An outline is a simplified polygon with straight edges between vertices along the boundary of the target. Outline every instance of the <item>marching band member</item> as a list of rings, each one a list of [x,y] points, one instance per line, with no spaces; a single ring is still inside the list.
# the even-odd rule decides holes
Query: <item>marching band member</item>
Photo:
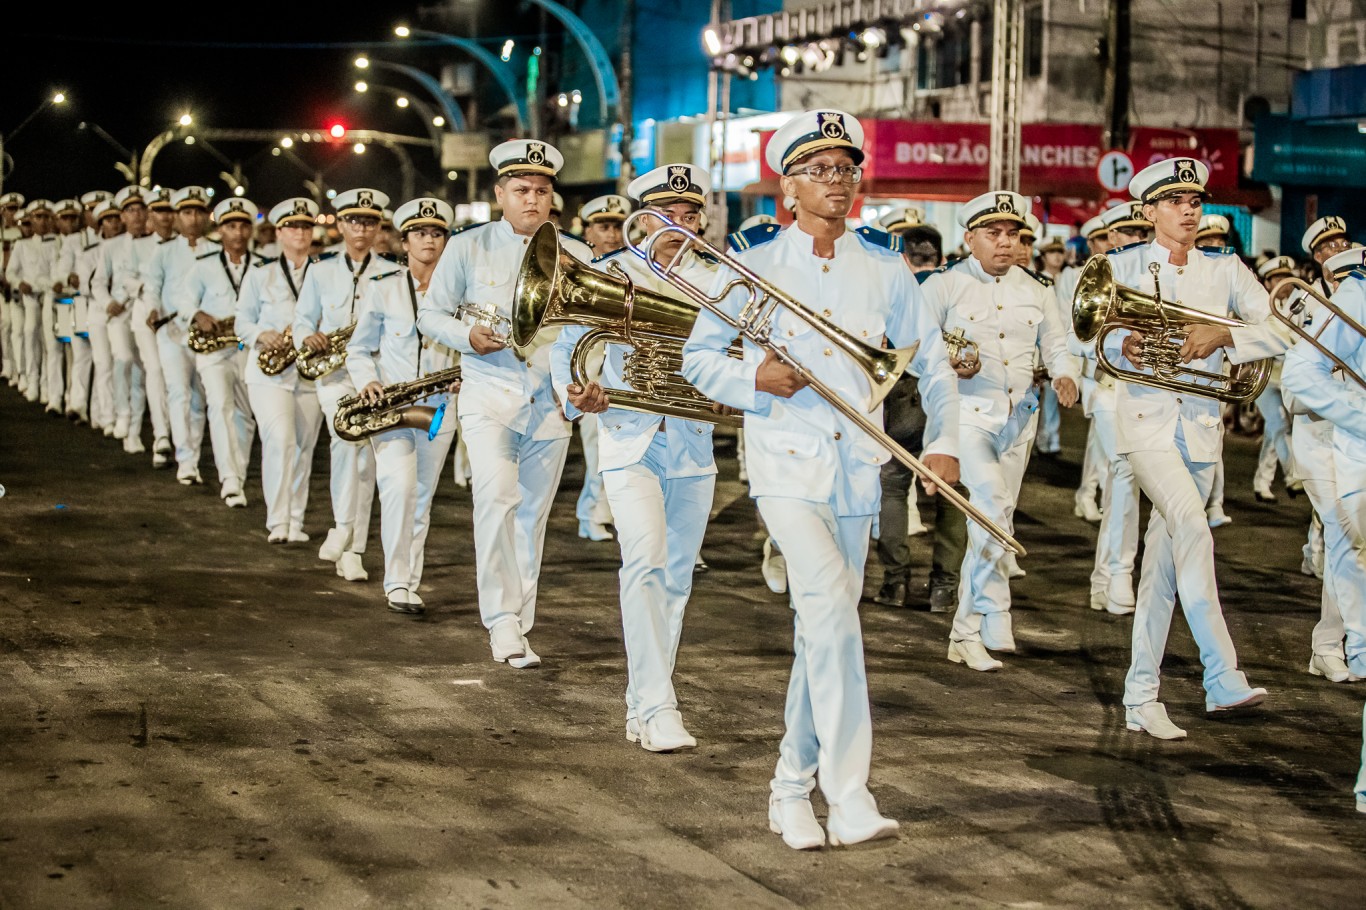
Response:
[[[472,471],[476,573],[481,619],[489,634],[493,660],[518,668],[538,667],[540,660],[526,639],[534,621],[546,523],[567,455],[571,428],[555,401],[548,368],[548,350],[543,346],[525,361],[507,347],[505,337],[487,322],[510,319],[516,278],[532,233],[548,219],[555,175],[563,165],[562,153],[545,142],[515,139],[495,146],[488,159],[497,173],[495,196],[504,213],[500,221],[466,227],[453,235],[436,267],[429,292],[419,308],[419,330],[461,354],[462,384],[457,404],[462,435],[467,443]],[[464,305],[485,310],[498,316],[470,326],[456,311]],[[585,262],[592,258],[587,246],[562,235],[559,241]]]
[[[1218,528],[1232,523],[1232,518],[1224,511],[1224,438],[1227,432],[1221,420],[1213,480],[1206,504],[1207,521],[1211,528]],[[1231,225],[1227,217],[1220,215],[1206,214],[1201,216],[1196,236],[1196,248],[1207,249],[1230,249]],[[1226,404],[1221,410],[1226,414],[1229,408]]]
[[[1074,498],[1073,515],[1094,524],[1101,520],[1102,514],[1096,504],[1098,491],[1103,497],[1103,487],[1107,471],[1107,460],[1099,439],[1094,421],[1089,421],[1086,447],[1084,452],[1080,483]],[[1070,266],[1063,270],[1055,285],[1060,319],[1065,325],[1071,325],[1073,298],[1081,272],[1081,266]],[[1085,239],[1090,256],[1102,254],[1110,248],[1107,228],[1098,214],[1081,225],[1080,234]],[[1085,373],[1085,360],[1082,360],[1081,399],[1085,416],[1090,417],[1090,400],[1096,386],[1096,378]]]
[[[561,220],[565,204],[562,196],[557,192],[553,192],[552,197],[548,220],[555,224],[557,228],[562,228]]]
[[[1328,259],[1349,249],[1352,245],[1347,233],[1346,221],[1339,216],[1326,216],[1318,219],[1307,228],[1302,238],[1302,249],[1322,268]],[[1327,275],[1322,273],[1313,283],[1315,289],[1326,296],[1331,294]]]
[[[15,243],[6,277],[10,284],[19,294],[22,307],[21,343],[18,351],[21,371],[18,388],[29,402],[39,402],[44,393],[44,378],[46,341],[44,337],[53,338],[50,318],[45,318],[50,288],[51,271],[58,253],[57,237],[53,230],[52,203],[44,198],[29,201],[26,211],[33,229],[33,234]]]
[[[1263,429],[1258,461],[1252,484],[1255,498],[1260,502],[1273,503],[1277,501],[1270,488],[1279,462],[1289,495],[1293,498],[1302,490],[1302,484],[1297,477],[1290,448],[1289,434],[1290,420],[1281,397],[1281,374],[1284,358],[1278,357],[1266,387],[1255,403],[1263,419]],[[1295,275],[1295,261],[1289,256],[1272,256],[1258,267],[1257,276],[1268,292],[1282,279]]]
[[[968,202],[957,216],[970,256],[952,268],[933,274],[923,285],[926,303],[946,331],[960,330],[979,347],[977,361],[957,363],[961,408],[959,444],[963,478],[973,503],[1001,527],[1010,529],[1032,440],[1028,429],[1038,405],[1034,384],[1034,353],[1040,351],[1061,405],[1070,408],[1077,398],[1077,368],[1068,352],[1052,289],[1015,265],[1020,225],[1024,225],[1028,202],[1020,194],[993,191]],[[979,526],[968,525],[969,546],[962,567],[958,606],[951,632],[948,659],[986,672],[1002,666],[985,649],[1014,651],[1007,552]]]
[[[154,256],[140,265],[147,312],[147,323],[156,333],[157,347],[167,392],[168,413],[177,466],[176,480],[184,486],[203,483],[199,468],[206,418],[202,386],[194,371],[194,353],[188,348],[186,324],[176,319],[182,307],[198,303],[186,300],[186,283],[198,257],[219,252],[219,246],[204,237],[210,214],[207,193],[203,187],[191,185],[176,190],[171,197],[179,236],[157,247]]]
[[[269,543],[307,543],[310,538],[303,530],[315,447],[323,417],[314,382],[300,376],[293,362],[270,376],[261,369],[260,357],[268,351],[280,356],[293,348],[291,339],[297,301],[312,260],[308,253],[319,208],[311,199],[296,197],[281,202],[268,213],[281,251],[279,258],[260,260],[246,273],[237,304],[235,330],[248,352],[245,380],[249,401],[261,436],[261,472]]]
[[[1195,242],[1196,248],[1220,248],[1228,246],[1231,232],[1231,224],[1226,216],[1214,214],[1203,214],[1200,219]]]
[[[117,411],[113,383],[113,353],[109,336],[109,318],[107,309],[110,302],[108,264],[109,248],[114,239],[125,232],[118,193],[109,202],[113,217],[119,221],[118,229],[90,248],[90,263],[84,271],[83,287],[89,298],[87,310],[87,329],[92,362],[92,374],[89,404],[89,421],[92,428],[98,430],[117,425]],[[126,422],[123,437],[126,444],[131,435]]]
[[[872,748],[871,720],[858,611],[871,524],[880,500],[880,465],[888,455],[769,351],[746,339],[744,361],[727,356],[737,330],[711,311],[700,313],[684,352],[683,375],[713,400],[745,411],[749,487],[767,527],[786,555],[788,584],[795,613],[794,660],[785,713],[785,732],[771,788],[769,827],[795,849],[817,848],[826,840],[808,799],[817,779],[829,805],[828,830],[833,845],[894,835],[898,823],[881,815],[867,786]],[[863,341],[877,346],[885,335],[896,346],[920,342],[911,369],[919,373],[928,419],[925,465],[948,483],[956,481],[957,393],[938,325],[890,237],[880,232],[852,233],[845,226],[861,175],[863,128],[851,115],[837,111],[813,111],[795,116],[776,131],[765,152],[769,165],[780,174],[783,193],[796,198],[796,224],[736,255],[743,264]],[[829,336],[779,306],[771,323],[774,339],[849,402],[866,401],[867,376],[844,358],[831,356]],[[720,306],[733,318],[743,305],[744,291],[738,287]],[[732,277],[722,268],[716,287]]]
[[[1305,400],[1296,390],[1308,384],[1323,383],[1336,387],[1324,393],[1309,392],[1309,399],[1351,399],[1337,386],[1344,386],[1346,379],[1322,366],[1325,359],[1301,339],[1287,356],[1283,376],[1285,403],[1293,415],[1294,429],[1290,436],[1297,472],[1321,522],[1325,553],[1320,619],[1312,633],[1309,672],[1333,682],[1349,682],[1366,676],[1366,562],[1362,561],[1363,538],[1347,518],[1351,494],[1361,481],[1350,481],[1346,490],[1339,488],[1335,458],[1335,437],[1341,433],[1345,442],[1351,441],[1346,431],[1337,431],[1332,421],[1305,406]],[[1345,284],[1343,299],[1352,298],[1350,275],[1363,269],[1366,247],[1346,250],[1324,260],[1321,285],[1337,306],[1343,302],[1333,294]],[[1304,307],[1296,319],[1312,334],[1326,320],[1338,319],[1307,294],[1299,298]],[[1334,334],[1334,344],[1348,342],[1346,350],[1359,343],[1348,335]],[[1348,667],[1348,656],[1357,657],[1357,673]]]
[[[55,333],[57,299],[69,299],[82,291],[76,286],[79,276],[75,273],[76,258],[89,239],[84,221],[85,210],[77,199],[62,199],[55,204],[54,210],[57,232],[57,248],[48,280],[49,290],[44,299],[42,333],[44,348],[43,390],[41,398],[47,412],[59,416],[64,413],[63,404],[67,394],[67,351],[73,342],[62,342]]]
[[[224,320],[235,320],[242,286],[249,269],[261,259],[248,250],[259,208],[248,199],[233,196],[218,203],[211,214],[220,236],[221,249],[199,254],[187,277],[184,302],[176,319],[188,334],[193,329],[206,339],[238,333],[221,325]],[[220,484],[220,497],[230,509],[247,506],[244,485],[256,429],[244,381],[247,353],[236,339],[214,350],[193,352],[194,367],[204,393],[213,456]]]
[[[108,355],[107,320],[99,305],[103,298],[96,287],[104,256],[102,246],[123,231],[121,211],[110,197],[96,203],[89,214],[97,233],[82,246],[74,263],[82,298],[76,302],[85,309],[86,336],[81,338],[78,321],[71,343],[72,354],[68,384],[67,412],[79,423],[88,422],[97,414],[109,416],[106,425],[114,420],[112,413],[112,394],[109,384],[109,372],[94,373],[96,336],[102,336],[104,355]],[[125,426],[124,438],[129,435]]]
[[[18,316],[19,329],[15,325],[18,309],[15,304],[16,293],[5,277],[14,245],[23,236],[18,224],[18,214],[25,200],[21,193],[9,192],[0,195],[0,376],[12,386],[17,386],[18,366],[16,351],[19,345],[18,332],[22,327],[22,313]]]
[[[1213,478],[1221,423],[1218,401],[1210,397],[1121,380],[1116,391],[1118,451],[1129,459],[1138,486],[1154,502],[1147,529],[1133,634],[1133,651],[1124,694],[1127,727],[1163,739],[1183,738],[1187,733],[1172,723],[1158,697],[1159,669],[1177,596],[1201,652],[1208,713],[1256,706],[1265,698],[1266,689],[1251,687],[1237,665],[1237,657],[1221,609],[1215,579],[1212,538],[1204,507]],[[1143,216],[1154,223],[1156,240],[1110,254],[1115,282],[1151,294],[1156,286],[1149,264],[1159,266],[1161,297],[1223,316],[1230,308],[1247,326],[1232,329],[1204,324],[1190,326],[1180,355],[1196,369],[1219,371],[1224,357],[1238,364],[1275,355],[1285,350],[1287,341],[1268,324],[1268,295],[1238,258],[1227,251],[1195,250],[1195,237],[1206,192],[1207,166],[1192,158],[1173,158],[1148,166],[1131,180],[1130,193],[1144,203]],[[1143,368],[1143,336],[1141,332],[1111,333],[1107,355],[1128,368]]]
[[[573,384],[569,365],[579,341],[590,331],[586,325],[564,328],[551,351],[552,377],[568,418],[598,415],[601,477],[615,517],[623,562],[620,574],[622,621],[627,663],[626,738],[655,753],[694,748],[696,741],[683,724],[672,679],[685,610],[713,498],[716,471],[710,423],[611,407],[613,390],[631,388],[622,377],[627,348],[609,344],[601,383]],[[628,194],[652,211],[658,211],[677,224],[694,231],[711,187],[705,171],[689,163],[663,165],[631,181]],[[636,256],[623,250],[594,261],[597,269],[626,275],[636,287],[670,298],[685,298]],[[676,267],[678,274],[700,288],[710,289],[715,273],[714,264],[689,251]],[[684,241],[679,235],[668,235],[654,249],[655,260],[666,265],[680,252]],[[652,219],[646,224],[658,230],[665,222]]]
[[[122,224],[122,230],[102,243],[95,273],[92,279],[92,312],[90,316],[92,347],[96,352],[96,383],[104,385],[109,403],[108,423],[115,427],[115,436],[121,429],[125,453],[140,454],[146,451],[141,438],[146,401],[143,370],[134,337],[133,320],[126,284],[131,276],[135,286],[140,286],[136,271],[134,244],[147,235],[148,212],[142,187],[131,185],[121,189],[113,196]]]
[[[401,205],[393,216],[402,250],[407,254],[407,268],[395,267],[370,279],[347,351],[346,368],[363,401],[376,406],[383,401],[386,388],[450,368],[455,361],[450,350],[423,337],[417,325],[419,306],[428,291],[432,274],[447,242],[454,214],[447,202],[424,196]],[[433,437],[427,429],[400,427],[371,436],[381,508],[381,536],[385,557],[384,589],[390,612],[419,616],[426,610],[419,592],[433,497],[456,430],[455,415],[444,415],[449,400],[445,388],[426,398],[423,405],[437,408],[441,424]]]
[[[595,256],[601,258],[624,248],[625,244],[621,227],[631,211],[630,201],[621,195],[609,194],[591,199],[581,207],[579,214],[584,224],[583,240],[591,247]]]
[[[338,194],[333,201],[343,239],[343,249],[323,256],[308,269],[301,285],[292,328],[294,343],[318,354],[329,350],[329,336],[355,325],[366,281],[389,268],[390,262],[371,251],[389,198],[375,189],[357,188]],[[369,579],[361,559],[366,547],[375,489],[375,468],[372,446],[341,439],[333,424],[339,401],[356,391],[346,370],[337,368],[316,380],[316,390],[330,438],[330,490],[335,523],[318,552],[319,559],[336,563],[336,573],[350,582]]]

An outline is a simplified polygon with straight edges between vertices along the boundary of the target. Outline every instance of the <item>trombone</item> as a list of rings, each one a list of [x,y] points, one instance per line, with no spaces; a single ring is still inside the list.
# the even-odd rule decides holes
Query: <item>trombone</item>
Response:
[[[804,321],[852,358],[870,382],[870,412],[882,401],[912,359],[918,346],[889,350],[877,349],[856,339],[691,230],[672,221],[657,211],[642,209],[631,215],[622,228],[630,251],[643,259],[653,272],[737,331],[742,338],[771,353],[798,375],[817,394],[925,482],[934,485],[947,500],[986,531],[1007,550],[1024,557],[1026,550],[1012,537],[898,443],[856,406],[844,399],[772,338],[773,325],[779,306]],[[676,273],[689,247],[710,256],[737,275],[711,295]],[[657,262],[653,256],[654,244],[671,233],[686,241],[668,263]],[[641,243],[631,239],[633,222],[646,215],[664,223]],[[736,288],[746,295],[738,315],[730,316],[720,305]]]
[[[1273,288],[1270,295],[1270,307],[1272,315],[1292,332],[1333,362],[1336,370],[1355,381],[1359,387],[1366,389],[1366,379],[1319,340],[1323,331],[1335,319],[1341,319],[1347,327],[1361,337],[1366,340],[1366,327],[1349,316],[1336,304],[1301,279],[1291,277],[1280,280]],[[1296,318],[1303,318],[1306,307],[1306,298],[1311,298],[1331,314],[1315,332],[1311,333]]]

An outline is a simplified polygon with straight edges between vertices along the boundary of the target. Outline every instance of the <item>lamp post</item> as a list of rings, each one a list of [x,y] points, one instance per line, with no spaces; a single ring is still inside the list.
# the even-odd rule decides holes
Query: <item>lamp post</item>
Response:
[[[440,82],[429,74],[415,67],[378,60],[365,56],[359,56],[353,63],[359,69],[366,70],[372,67],[398,72],[419,82],[439,104],[443,115],[452,130],[463,131],[467,128],[463,113],[441,86]]]
[[[381,92],[395,98],[398,107],[410,107],[422,117],[432,142],[434,155],[440,161],[442,146],[442,128],[446,123],[445,118],[429,105],[391,86],[369,82],[360,81],[355,84],[356,92],[363,93],[373,90]]]
[[[8,134],[0,134],[0,192],[3,192],[4,180],[9,169],[9,163],[11,159],[4,150],[5,141],[11,141],[37,116],[49,107],[63,104],[68,100],[64,91],[56,91],[45,99]]]
[[[510,67],[506,66],[504,60],[474,41],[457,36],[399,25],[394,32],[400,38],[417,37],[431,40],[458,48],[469,54],[487,70],[513,105],[518,132],[525,132],[529,117],[525,98],[519,92],[515,77]]]
[[[136,153],[128,149],[119,142],[101,126],[91,121],[81,121],[76,129],[93,133],[113,148],[119,153],[121,160],[115,162],[115,167],[125,178],[130,184],[137,181],[138,158]]]

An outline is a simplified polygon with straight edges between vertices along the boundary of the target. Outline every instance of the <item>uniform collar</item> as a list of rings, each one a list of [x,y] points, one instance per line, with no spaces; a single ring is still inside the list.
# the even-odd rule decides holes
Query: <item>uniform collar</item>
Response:
[[[814,257],[814,242],[816,238],[802,229],[799,223],[794,221],[789,227],[781,232],[780,239],[785,239],[794,244],[807,255]],[[835,240],[835,254],[837,258],[849,245],[851,238],[855,237],[854,233],[847,229]]]

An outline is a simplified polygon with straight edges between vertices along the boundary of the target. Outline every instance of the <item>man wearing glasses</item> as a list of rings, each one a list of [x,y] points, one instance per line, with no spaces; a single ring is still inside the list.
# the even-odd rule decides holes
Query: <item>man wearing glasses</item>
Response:
[[[1327,216],[1317,220],[1309,226],[1302,238],[1303,249],[1321,268],[1328,259],[1350,248],[1351,244],[1345,220],[1337,216]],[[1314,280],[1314,288],[1326,297],[1331,296],[1330,282],[1322,275]]]
[[[358,188],[338,194],[333,201],[344,249],[327,253],[305,271],[292,323],[295,344],[319,354],[329,350],[329,335],[355,325],[361,299],[372,276],[387,268],[388,262],[372,252],[388,197],[376,189]],[[335,562],[337,574],[349,581],[365,581],[369,577],[360,559],[365,550],[376,483],[373,451],[368,442],[348,442],[337,435],[333,422],[340,400],[357,392],[346,369],[336,369],[316,380],[316,390],[330,437],[331,468],[330,485],[334,523],[318,553],[320,560]]]
[[[746,455],[750,488],[764,522],[786,558],[788,590],[795,614],[794,659],[785,712],[785,731],[771,788],[768,825],[793,849],[818,849],[826,840],[809,798],[818,780],[829,807],[828,828],[832,845],[893,836],[898,822],[882,816],[868,787],[872,745],[871,719],[858,609],[872,521],[881,501],[880,468],[889,455],[775,355],[774,348],[745,341],[743,361],[727,355],[737,330],[715,313],[703,311],[684,349],[683,375],[710,398],[745,412]],[[856,119],[842,111],[820,110],[797,115],[775,132],[764,154],[770,167],[780,175],[783,194],[795,198],[796,224],[734,254],[739,261],[810,309],[873,347],[887,337],[896,348],[920,344],[909,371],[918,374],[927,415],[925,464],[947,484],[957,481],[958,403],[956,381],[937,325],[892,238],[878,231],[850,232],[845,225],[862,175],[864,131]],[[870,384],[863,370],[836,351],[829,336],[780,306],[768,326],[774,340],[845,400],[867,411]],[[719,305],[734,320],[746,300],[744,289],[736,288]],[[733,277],[724,266],[716,278],[717,289]],[[880,407],[868,419],[881,426]]]

